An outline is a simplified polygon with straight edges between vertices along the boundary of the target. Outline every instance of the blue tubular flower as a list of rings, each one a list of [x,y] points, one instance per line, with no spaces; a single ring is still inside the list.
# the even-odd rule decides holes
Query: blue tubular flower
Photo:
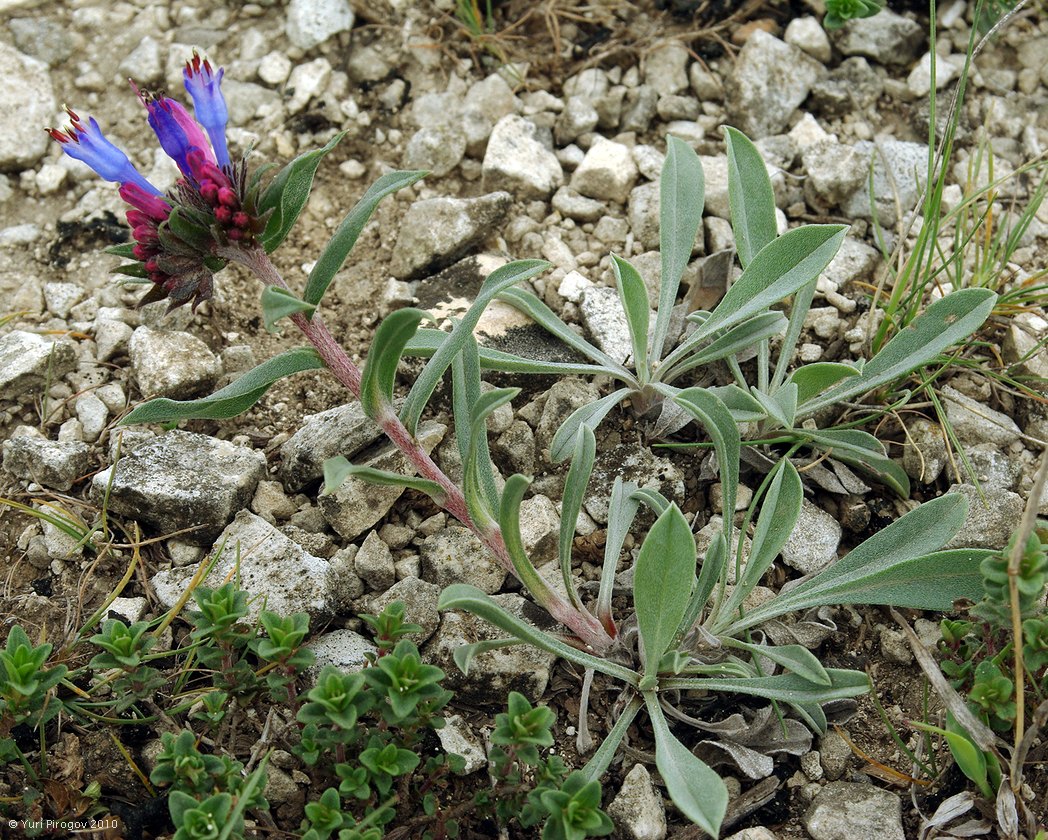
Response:
[[[130,183],[155,196],[163,195],[134,166],[123,151],[106,139],[95,119],[89,117],[86,126],[76,113],[67,108],[71,123],[64,131],[52,128],[47,130],[51,137],[59,143],[64,153],[86,164],[105,180],[122,184]]]
[[[204,127],[210,140],[219,167],[225,167],[231,164],[224,132],[228,119],[228,112],[220,87],[224,71],[221,67],[215,73],[209,62],[194,52],[192,60],[187,62],[183,72],[185,86],[193,101],[195,115],[198,122]]]
[[[181,104],[172,99],[140,91],[135,88],[140,100],[147,109],[149,125],[153,130],[166,154],[174,161],[184,176],[192,182],[193,177],[187,156],[195,147],[210,156],[210,147],[204,133]]]

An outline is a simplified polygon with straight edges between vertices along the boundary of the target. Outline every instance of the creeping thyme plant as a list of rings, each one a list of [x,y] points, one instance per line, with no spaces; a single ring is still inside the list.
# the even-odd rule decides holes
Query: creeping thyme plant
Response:
[[[369,189],[326,244],[301,292],[290,289],[268,257],[287,237],[307,199],[317,165],[339,140],[296,158],[263,187],[258,173],[230,159],[223,137],[222,73],[195,56],[184,71],[198,123],[174,100],[140,92],[152,128],[183,176],[166,194],[151,186],[90,119],[51,133],[66,151],[121,187],[136,244],[115,250],[131,260],[120,271],[151,287],[144,300],[197,305],[211,296],[214,273],[231,261],[249,268],[262,282],[261,305],[267,327],[287,317],[310,343],[265,362],[208,398],[190,401],[152,400],[131,411],[124,423],[231,418],[255,404],[276,380],[300,371],[327,367],[407,458],[416,475],[397,475],[333,459],[324,466],[328,492],[348,476],[420,490],[464,524],[562,627],[561,633],[540,632],[470,585],[454,584],[443,591],[440,608],[469,610],[504,631],[506,637],[465,646],[455,654],[460,669],[491,648],[526,642],[580,665],[585,675],[579,730],[580,748],[588,751],[587,696],[596,679],[620,689],[619,717],[584,767],[576,771],[537,757],[533,748],[547,744],[540,715],[510,697],[514,726],[499,724],[495,773],[512,787],[526,770],[549,785],[521,806],[522,821],[546,820],[543,837],[581,837],[611,829],[600,810],[599,782],[642,707],[654,735],[656,764],[672,800],[684,815],[716,837],[728,806],[728,790],[718,774],[680,740],[668,719],[703,728],[710,700],[688,701],[687,696],[745,695],[772,703],[786,732],[828,727],[826,706],[869,690],[862,672],[825,667],[802,643],[773,644],[761,627],[788,614],[836,604],[880,604],[942,610],[982,592],[980,565],[992,552],[941,548],[958,532],[967,510],[956,494],[921,504],[822,572],[754,607],[748,600],[796,525],[805,489],[792,457],[807,446],[864,469],[905,497],[907,479],[873,436],[856,429],[821,429],[812,420],[840,402],[892,387],[980,327],[996,297],[986,289],[962,290],[937,301],[870,360],[790,368],[816,281],[845,237],[841,226],[812,224],[778,235],[771,185],[762,159],[750,140],[728,128],[729,190],[741,275],[711,312],[678,305],[679,285],[702,218],[703,173],[697,157],[683,141],[668,138],[660,201],[662,272],[653,326],[646,284],[627,260],[614,257],[615,279],[633,343],[630,364],[611,359],[560,321],[527,286],[548,264],[537,260],[510,262],[487,277],[474,303],[448,334],[420,327],[427,314],[406,307],[380,323],[362,370],[334,340],[317,309],[380,199],[425,177],[424,171],[390,172]],[[310,837],[379,837],[399,778],[420,765],[414,742],[357,738],[359,716],[378,712],[390,726],[422,714],[430,722],[447,700],[432,669],[402,640],[361,676],[324,671],[300,708],[303,759],[319,760],[323,749],[332,753],[340,782],[307,808]],[[754,525],[748,551],[727,520],[700,559],[691,527],[678,505],[654,491],[617,479],[611,494],[603,569],[595,602],[585,601],[572,574],[574,527],[594,468],[597,425],[626,399],[639,413],[657,413],[664,433],[694,423],[715,451],[727,512],[734,510],[744,446],[765,453],[766,475],[745,515],[744,530]],[[513,474],[500,485],[487,447],[486,420],[517,395],[517,389],[482,390],[481,369],[550,374],[609,375],[623,387],[572,415],[553,439],[553,460],[569,460],[562,506],[557,582],[540,574],[522,547],[519,511],[531,479]],[[540,362],[478,346],[472,334],[485,307],[498,297],[521,309],[589,361]],[[463,465],[462,486],[453,482],[415,440],[414,432],[435,389],[450,369],[457,444]],[[627,536],[643,505],[655,515],[633,563],[631,599],[614,601],[617,569]],[[270,640],[256,648],[274,661],[271,680],[299,667],[292,653],[303,629],[292,622],[268,627]],[[430,357],[398,413],[393,402],[397,366],[405,353]],[[110,653],[132,687],[151,678],[122,648]],[[735,381],[712,388],[695,385],[698,373],[723,362]],[[413,685],[377,707],[366,691]],[[366,799],[369,810],[360,822],[344,809],[353,798]],[[224,672],[231,664],[220,644],[212,667]],[[235,648],[242,641],[215,628],[207,632]],[[230,808],[224,798],[204,808],[216,817]],[[362,747],[356,769],[339,758]],[[756,355],[755,382],[742,367]],[[219,704],[209,704],[202,714],[221,716]]]

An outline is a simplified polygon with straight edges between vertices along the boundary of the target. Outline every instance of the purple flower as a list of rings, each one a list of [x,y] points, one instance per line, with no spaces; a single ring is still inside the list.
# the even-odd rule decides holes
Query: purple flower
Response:
[[[136,93],[148,112],[148,123],[153,130],[166,154],[174,161],[187,180],[193,178],[187,155],[194,149],[198,149],[208,157],[213,159],[209,143],[203,131],[181,104],[172,99],[141,91],[135,87]]]
[[[193,101],[195,115],[198,122],[204,127],[210,140],[219,168],[230,165],[230,160],[224,132],[228,119],[228,111],[220,87],[224,72],[221,67],[215,73],[207,59],[202,59],[195,51],[192,60],[186,62],[183,72],[185,87]]]
[[[105,180],[122,184],[134,184],[142,190],[158,197],[162,193],[140,174],[123,151],[106,139],[95,119],[89,116],[86,126],[76,113],[67,108],[71,123],[64,131],[52,128],[47,130],[51,137],[56,140],[67,155],[86,164]]]

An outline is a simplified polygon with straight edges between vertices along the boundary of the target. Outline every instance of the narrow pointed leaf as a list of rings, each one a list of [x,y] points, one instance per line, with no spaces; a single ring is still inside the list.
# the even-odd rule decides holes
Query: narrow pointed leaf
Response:
[[[777,472],[768,486],[751,544],[750,556],[731,596],[719,614],[729,620],[760,581],[777,556],[796,525],[803,501],[803,489],[799,475],[789,459],[783,459],[776,467]]]
[[[804,365],[793,372],[787,381],[798,385],[797,402],[802,404],[842,380],[859,374],[859,370],[852,365],[832,362],[817,362]]]
[[[582,424],[577,433],[574,453],[565,482],[563,493],[558,547],[559,559],[564,586],[572,604],[577,607],[581,605],[571,574],[573,544],[576,525],[595,460],[596,442],[593,430]]]
[[[307,303],[318,305],[335,275],[340,269],[356,243],[362,230],[383,198],[418,181],[429,173],[423,171],[393,171],[382,176],[374,182],[347,215],[327,244],[310,273],[303,298]]]
[[[696,334],[706,336],[768,310],[774,304],[795,293],[818,276],[837,252],[848,228],[840,225],[807,225],[789,231],[768,244],[757,253],[738,279],[731,287],[706,321],[696,330]]]
[[[643,385],[648,380],[648,364],[647,351],[650,309],[646,287],[638,272],[631,264],[616,256],[612,257],[620,300],[624,309],[633,350],[633,363]]]
[[[285,166],[263,192],[259,202],[259,216],[271,211],[260,239],[266,252],[271,253],[283,242],[300,214],[308,198],[315,173],[323,157],[331,151],[346,134],[341,131],[323,147],[303,153]]]
[[[639,501],[632,495],[638,486],[632,482],[623,482],[621,476],[615,476],[609,503],[604,556],[596,609],[597,616],[607,628],[611,623],[611,609],[614,581],[618,563],[625,540],[639,508]]]
[[[672,642],[686,611],[695,581],[696,551],[694,539],[687,521],[676,505],[672,505],[657,519],[643,542],[634,567],[634,601],[645,665],[645,677],[655,676],[660,661]]]
[[[787,320],[781,312],[773,311],[759,314],[741,324],[731,328],[705,345],[701,346],[707,339],[703,338],[694,342],[689,338],[671,353],[664,362],[664,369],[669,371],[663,374],[660,369],[660,377],[665,381],[671,381],[682,373],[699,366],[705,365],[740,353],[752,347],[761,341],[781,334],[787,325]]]
[[[761,421],[767,417],[767,413],[761,404],[753,396],[734,384],[723,386],[718,386],[708,389],[713,394],[721,400],[737,423]]]
[[[486,439],[487,434],[486,425],[488,416],[501,406],[510,402],[520,391],[515,388],[492,390],[480,396],[473,407],[470,429],[470,443],[466,461],[463,466],[465,495],[470,514],[476,524],[482,527],[493,522],[498,502],[497,495],[490,492],[493,485],[491,474],[494,468],[488,451]]]
[[[688,750],[670,731],[655,692],[645,692],[644,697],[651,721],[656,744],[656,764],[672,800],[685,816],[713,837],[719,837],[721,824],[727,809],[728,792],[724,782],[717,773]]]
[[[629,727],[643,705],[641,698],[635,695],[630,700],[626,707],[619,715],[614,725],[604,738],[598,748],[580,772],[584,775],[587,780],[599,780],[608,769]]]
[[[550,445],[550,459],[553,464],[559,463],[569,457],[574,450],[575,439],[580,426],[585,425],[593,431],[610,411],[629,395],[630,389],[622,388],[605,397],[581,407],[573,412],[556,431]]]
[[[540,374],[569,375],[592,375],[610,373],[605,367],[592,364],[533,360],[510,353],[487,347],[479,347],[480,365],[483,370]],[[405,347],[403,355],[431,357],[449,334],[435,328],[421,328]]]
[[[729,512],[734,511],[737,488],[739,483],[739,464],[741,444],[737,423],[724,403],[708,389],[690,388],[679,393],[673,400],[701,423],[713,442],[717,457],[724,495],[723,510]],[[732,539],[729,530],[728,551],[730,556]]]
[[[453,660],[464,676],[468,676],[470,665],[476,655],[486,652],[522,644],[520,640],[513,638],[502,638],[504,639],[487,640],[459,646],[453,651]]]
[[[633,379],[627,369],[580,336],[569,327],[533,293],[528,290],[519,288],[509,288],[500,292],[497,297],[530,317],[546,330],[583,355],[592,360],[616,378]]]
[[[555,638],[511,614],[478,588],[467,584],[453,584],[443,589],[437,604],[438,610],[458,609],[467,611],[508,633],[524,642],[573,662],[585,668],[590,668],[621,680],[635,687],[639,682],[639,674],[608,660],[582,651]]]
[[[520,504],[524,493],[531,482],[529,478],[516,474],[507,479],[498,510],[498,521],[506,547],[518,577],[526,588],[541,606],[546,607],[551,604],[554,596],[552,588],[538,572],[525,552],[520,530]],[[572,605],[577,605],[577,595],[571,586],[568,591],[573,597]]]
[[[275,323],[282,318],[301,312],[311,313],[315,310],[315,306],[300,299],[289,290],[279,286],[271,285],[265,287],[261,296],[261,304],[263,313],[265,329],[271,333],[279,332]]]
[[[830,686],[832,682],[827,670],[813,653],[801,645],[755,645],[733,640],[730,646],[746,650],[756,657],[765,658],[817,685]]]
[[[510,263],[495,270],[483,283],[474,302],[434,353],[411,389],[401,410],[400,418],[411,434],[415,434],[420,417],[434,390],[467,339],[473,332],[485,308],[500,292],[545,270],[550,264],[540,260],[528,260]]]
[[[774,194],[765,163],[759,151],[745,135],[731,127],[724,127],[728,163],[728,188],[732,225],[740,261],[744,269],[757,253],[777,236]]]
[[[227,419],[241,414],[257,402],[276,381],[296,373],[325,367],[324,363],[312,347],[286,351],[256,367],[228,385],[208,397],[195,400],[176,401],[165,398],[157,398],[138,406],[121,420],[121,425],[140,423],[163,423],[188,419]]]
[[[668,135],[666,157],[660,177],[660,243],[661,273],[659,301],[655,328],[652,337],[650,353],[655,362],[661,358],[681,277],[690,259],[702,218],[704,203],[704,174],[698,157],[688,143]]]
[[[830,454],[833,458],[872,474],[904,498],[908,497],[910,492],[910,480],[904,469],[887,455],[881,442],[871,435],[860,430],[842,429],[828,429],[826,430],[804,430],[804,435],[820,448]]]
[[[644,504],[658,516],[660,516],[670,507],[670,503],[659,491],[649,488],[640,488],[630,493],[630,498],[638,501]]]
[[[789,323],[780,348],[769,390],[774,393],[785,379],[787,371],[793,359],[795,350],[814,296],[818,279],[817,275],[794,294],[790,306]]]
[[[447,494],[440,485],[433,481],[415,476],[407,476],[393,472],[350,463],[344,456],[336,456],[325,460],[323,465],[324,477],[324,494],[334,493],[348,477],[355,477],[372,484],[387,486],[396,486],[415,490],[425,493],[442,506]]]
[[[682,639],[691,629],[699,618],[725,567],[728,553],[727,543],[723,530],[712,539],[704,558],[689,604],[677,633],[677,638]]]
[[[907,327],[891,339],[885,347],[865,364],[860,375],[848,378],[835,387],[805,402],[799,409],[800,416],[806,416],[825,407],[895,382],[918,368],[931,362],[949,347],[966,339],[982,325],[992,310],[997,300],[997,295],[988,289],[973,288],[956,291],[933,303]]]
[[[404,346],[418,328],[422,319],[429,316],[419,309],[406,308],[395,311],[381,322],[372,342],[362,375],[360,400],[365,413],[373,419],[391,407],[397,366]]]
[[[794,673],[757,677],[733,677],[715,678],[667,677],[660,681],[660,688],[693,689],[746,694],[786,703],[816,703],[820,704],[861,695],[869,691],[870,685],[869,679],[864,673],[852,670],[831,668],[824,671],[829,680],[829,684],[814,682]]]
[[[473,427],[473,413],[481,394],[480,366],[477,342],[472,335],[466,335],[461,351],[452,361],[453,405],[454,426],[457,431],[455,437],[463,466],[470,463],[472,446],[476,448],[475,457],[478,464],[491,464],[491,459],[485,424],[484,432],[479,434],[465,433]],[[494,511],[499,506],[499,495],[492,468],[479,470],[477,475],[484,498],[489,508]]]

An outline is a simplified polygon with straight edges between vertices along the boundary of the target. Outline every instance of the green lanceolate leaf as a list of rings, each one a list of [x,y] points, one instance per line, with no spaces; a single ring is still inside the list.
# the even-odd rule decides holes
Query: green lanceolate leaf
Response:
[[[133,242],[129,242],[104,248],[104,253],[109,254],[128,259],[135,259],[134,253],[134,249],[137,243]]]
[[[227,419],[246,411],[260,399],[274,382],[298,372],[323,368],[325,363],[311,347],[287,351],[263,363],[208,397],[196,400],[178,401],[162,398],[151,400],[135,408],[121,421],[122,425],[141,423],[164,423],[188,419]]]
[[[556,431],[550,445],[550,457],[553,464],[563,462],[574,450],[575,437],[580,426],[584,425],[594,430],[611,410],[630,394],[630,389],[622,388],[597,401],[583,406],[572,413]]]
[[[730,288],[710,316],[696,331],[697,335],[706,336],[768,310],[774,304],[795,293],[818,276],[837,252],[848,228],[840,225],[808,225],[791,230],[770,242],[755,255],[740,277]]]
[[[787,381],[797,385],[798,389],[797,400],[800,405],[821,393],[840,381],[859,374],[860,370],[849,364],[830,362],[816,362],[797,368],[790,376]]]
[[[728,646],[747,651],[755,657],[765,658],[817,685],[830,686],[832,682],[828,672],[816,656],[809,650],[801,645],[756,645],[730,639],[725,641]]]
[[[625,312],[633,350],[633,362],[641,385],[645,384],[649,377],[647,351],[650,308],[646,288],[644,282],[634,267],[622,258],[612,256],[620,300]]]
[[[480,367],[485,370],[539,374],[568,375],[592,375],[610,373],[605,367],[593,364],[560,362],[530,359],[506,352],[486,347],[479,347]],[[404,355],[431,357],[448,337],[448,333],[432,328],[421,328],[405,347]]]
[[[724,782],[719,775],[684,746],[670,731],[663,712],[658,702],[656,692],[644,692],[644,697],[651,721],[656,743],[656,764],[672,800],[685,816],[713,837],[719,837],[721,824],[727,809],[728,792]]]
[[[271,212],[260,239],[266,252],[271,254],[287,236],[301,212],[308,198],[314,176],[322,158],[332,150],[344,136],[346,132],[341,132],[331,139],[324,147],[304,153],[286,165],[263,192],[259,202],[259,215]]]
[[[555,638],[511,614],[476,587],[466,584],[452,584],[443,590],[438,601],[438,610],[458,609],[465,610],[490,623],[524,642],[573,662],[585,668],[590,668],[620,679],[632,686],[639,684],[639,674],[603,658],[586,653]]]
[[[566,479],[563,493],[558,547],[559,559],[564,585],[573,606],[581,606],[571,575],[572,550],[576,525],[595,460],[596,442],[593,430],[582,424],[577,432],[575,450]]]
[[[958,494],[948,494],[923,504],[894,522],[852,550],[849,554],[809,580],[748,612],[731,625],[732,634],[792,611],[830,604],[875,604],[947,611],[959,597],[979,601],[982,591],[982,578],[978,568],[980,561],[993,552],[977,549],[937,550],[958,532],[968,511],[966,499]]]
[[[546,330],[583,355],[597,363],[604,372],[628,382],[634,382],[633,377],[627,369],[573,331],[547,306],[533,293],[525,289],[509,288],[497,294],[498,299],[502,300],[530,317]]]
[[[597,617],[605,624],[606,630],[612,623],[611,608],[615,576],[624,541],[639,508],[639,502],[631,494],[638,489],[634,482],[623,482],[620,475],[615,477],[609,502],[605,548],[596,611]]]
[[[870,434],[860,430],[838,429],[804,430],[803,435],[834,458],[872,474],[904,498],[908,497],[910,492],[910,480],[904,469],[886,454],[883,444]]]
[[[668,135],[666,157],[660,177],[660,240],[661,272],[659,303],[650,349],[653,361],[660,360],[681,278],[691,256],[702,217],[704,202],[704,175],[700,161],[691,147],[680,139]]]
[[[510,558],[519,579],[540,605],[546,607],[551,604],[555,596],[551,587],[535,568],[524,548],[520,530],[520,505],[523,495],[530,483],[530,479],[519,474],[514,474],[506,482],[498,508],[498,522]],[[578,596],[569,580],[568,591],[574,605],[578,603]]]
[[[728,554],[727,542],[722,529],[711,542],[704,557],[688,607],[677,633],[677,638],[682,639],[688,633],[698,620],[725,568]]]
[[[719,614],[724,617],[717,627],[722,627],[740,607],[745,599],[756,586],[771,565],[795,527],[803,502],[803,489],[799,475],[789,459],[782,459],[775,468],[776,473],[768,487],[751,545],[750,556],[733,592]]]
[[[279,286],[269,285],[262,291],[261,302],[265,327],[268,332],[273,333],[279,332],[275,323],[282,318],[301,312],[311,313],[315,310],[315,306],[300,299],[289,290]]]
[[[407,476],[384,470],[352,464],[343,456],[336,456],[325,460],[323,465],[324,479],[324,494],[334,493],[349,477],[355,477],[372,484],[387,486],[396,486],[415,490],[428,494],[438,505],[443,505],[447,495],[437,482],[418,477]]]
[[[931,362],[946,349],[965,339],[981,326],[992,310],[997,300],[997,294],[987,289],[972,288],[954,292],[935,302],[889,342],[884,348],[865,364],[860,376],[850,377],[834,387],[800,406],[799,415],[803,417],[825,407],[895,382],[918,368]]]
[[[365,413],[374,420],[382,411],[391,409],[396,372],[404,346],[415,332],[422,319],[428,317],[427,313],[412,307],[395,311],[382,321],[372,341],[362,375],[360,400]]]
[[[739,478],[739,463],[741,444],[738,427],[729,410],[719,398],[707,389],[699,388],[689,388],[676,395],[674,401],[701,423],[713,442],[717,456],[724,496],[723,509],[728,520],[735,508],[735,501]],[[729,555],[731,550],[731,536],[728,540]]]
[[[549,263],[539,260],[524,260],[510,263],[495,270],[483,283],[474,302],[433,354],[407,396],[400,414],[401,420],[411,434],[415,434],[420,417],[433,392],[454,358],[461,351],[467,336],[471,336],[486,306],[501,292],[549,268]]]
[[[600,745],[580,772],[588,779],[599,780],[608,769],[629,727],[639,711],[643,706],[643,700],[635,694],[616,720],[615,724],[602,741]]]
[[[694,368],[738,354],[763,340],[781,334],[788,322],[781,312],[774,311],[760,314],[728,330],[704,346],[705,338],[693,342],[690,338],[676,348],[666,359],[658,375],[660,380],[668,382],[685,372]]]
[[[422,171],[394,171],[381,176],[368,190],[347,215],[327,245],[311,271],[303,297],[306,302],[318,305],[335,275],[342,266],[364,227],[383,198],[418,181],[429,173]]]
[[[660,682],[664,689],[691,689],[746,694],[786,703],[815,703],[819,704],[860,695],[869,691],[870,685],[869,678],[862,672],[852,670],[827,668],[816,683],[796,673],[788,673],[758,677],[697,677],[667,677]]]
[[[723,402],[736,423],[755,422],[766,418],[767,414],[761,404],[753,396],[734,384],[719,386],[707,389]]]
[[[686,611],[695,581],[696,549],[693,535],[687,521],[676,505],[672,505],[657,519],[643,542],[634,567],[634,601],[645,665],[645,679],[655,678],[660,661],[672,642]]]
[[[777,236],[774,194],[763,158],[752,142],[742,133],[731,127],[724,127],[728,162],[728,187],[732,224],[740,261],[744,269],[757,253]]]
[[[507,388],[492,390],[480,396],[472,409],[470,428],[470,443],[466,460],[464,464],[464,487],[467,506],[475,524],[481,527],[493,523],[498,502],[497,493],[491,492],[494,486],[491,474],[493,467],[488,449],[486,424],[488,416],[498,408],[508,403],[518,394],[520,389]]]
[[[519,645],[523,643],[514,637],[492,640],[486,640],[474,643],[461,645],[453,651],[453,660],[463,675],[468,676],[471,663],[476,655],[489,651]]]

